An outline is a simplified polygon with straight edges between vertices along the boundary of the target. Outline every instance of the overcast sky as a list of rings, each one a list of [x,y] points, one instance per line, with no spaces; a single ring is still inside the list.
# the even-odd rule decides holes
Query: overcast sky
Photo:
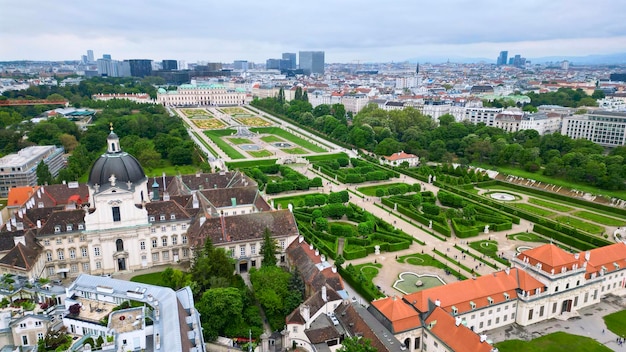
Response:
[[[493,0],[322,0],[312,1],[290,0],[243,0],[235,1],[195,0],[105,0],[26,0],[14,1],[0,0],[0,60],[56,60],[79,59],[89,49],[93,49],[96,59],[106,53],[117,59],[145,58],[154,60],[171,59],[188,61],[231,62],[238,59],[259,62],[280,57],[281,53],[308,50],[324,50],[327,62],[388,62],[423,57],[463,57],[495,59],[501,49],[530,58],[545,56],[577,56],[626,52],[626,0],[531,0],[519,1]]]

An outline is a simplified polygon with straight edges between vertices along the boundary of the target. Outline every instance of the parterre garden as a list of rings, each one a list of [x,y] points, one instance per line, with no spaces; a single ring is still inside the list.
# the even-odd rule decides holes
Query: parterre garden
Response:
[[[240,170],[257,182],[260,190],[264,190],[268,194],[275,194],[288,191],[298,190],[302,191],[307,190],[312,187],[322,187],[322,180],[318,177],[310,179],[289,167],[275,164],[269,165],[260,165],[253,167],[240,168]]]
[[[184,108],[179,110],[186,116],[190,118],[197,117],[202,117],[206,118],[214,116],[211,113],[205,109],[200,108],[196,109]]]
[[[365,160],[353,158],[351,159],[344,154],[340,154],[340,156],[333,155],[308,158],[314,168],[320,172],[343,183],[362,183],[368,181],[383,181],[400,175],[397,172],[383,168],[375,164]]]

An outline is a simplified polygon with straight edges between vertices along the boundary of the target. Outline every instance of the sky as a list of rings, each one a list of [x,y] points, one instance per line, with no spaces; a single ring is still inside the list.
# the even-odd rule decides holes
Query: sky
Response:
[[[34,0],[9,1],[0,0],[0,61],[17,60],[78,60],[91,48],[97,58],[110,53],[114,59],[174,59],[189,62],[229,62],[240,60],[264,63],[267,58],[280,58],[282,53],[315,50],[325,51],[325,62],[397,62],[415,58],[486,58],[495,62],[500,50],[508,50],[510,56],[518,53],[527,58],[550,56],[584,56],[594,54],[626,53],[626,0],[532,0],[516,1],[494,0],[323,0],[311,1],[289,0],[250,0],[228,1],[202,0],[110,0],[104,1],[66,0],[62,1]]]

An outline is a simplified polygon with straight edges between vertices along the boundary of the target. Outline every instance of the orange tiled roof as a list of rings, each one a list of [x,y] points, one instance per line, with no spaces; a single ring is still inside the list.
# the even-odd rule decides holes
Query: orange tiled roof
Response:
[[[598,270],[603,266],[605,267],[608,272],[618,270],[613,263],[619,264],[620,269],[626,267],[626,244],[622,242],[614,244],[590,250],[590,253],[588,265],[588,271],[590,264]]]
[[[414,158],[418,157],[413,154],[410,154],[406,153],[403,151],[392,154],[391,156],[384,156],[385,159],[389,161],[394,161],[399,160],[413,158]]]
[[[7,206],[20,206],[26,203],[26,201],[38,190],[39,186],[25,186],[21,187],[16,187],[9,189],[8,199]]]
[[[565,267],[569,270],[571,269],[573,264],[579,264],[580,267],[585,260],[581,258],[576,259],[573,254],[569,253],[553,244],[546,244],[532,249],[526,250],[519,254],[517,258],[523,261],[525,257],[528,258],[528,263],[533,266],[539,263],[542,263],[542,270],[550,274],[553,268],[555,273],[560,273],[562,268]]]
[[[425,322],[427,326],[434,323],[428,330],[452,350],[458,352],[488,352],[492,351],[493,346],[487,342],[480,342],[480,336],[461,324],[456,327],[456,319],[440,308],[435,308]]]
[[[504,271],[502,271],[472,279],[457,282],[424,290],[404,296],[404,299],[415,307],[419,312],[428,312],[429,302],[440,301],[441,307],[448,312],[452,312],[452,305],[456,308],[459,314],[472,310],[472,302],[473,302],[475,310],[493,304],[501,303],[507,300],[504,293],[508,294],[508,299],[512,300],[517,298],[517,288],[521,289],[525,291],[529,291],[530,295],[534,294],[536,288],[543,288],[545,285],[523,271],[516,268],[511,268],[508,274]],[[491,303],[488,301],[491,297]]]
[[[393,328],[395,334],[396,333],[417,328],[421,326],[421,322],[417,311],[401,299],[397,299],[395,296],[381,299],[371,302],[371,304],[389,320]]]

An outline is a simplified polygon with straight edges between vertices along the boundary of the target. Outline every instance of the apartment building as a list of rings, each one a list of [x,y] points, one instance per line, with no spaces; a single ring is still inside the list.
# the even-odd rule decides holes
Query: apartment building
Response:
[[[38,164],[42,161],[47,165],[49,170],[53,177],[57,177],[59,172],[65,165],[65,161],[63,155],[65,150],[61,147],[51,146],[29,146],[15,153],[0,158],[0,198],[4,198],[8,197],[9,190],[14,187],[27,186],[33,186],[37,185],[37,176],[36,171]]]
[[[566,135],[574,139],[587,139],[605,147],[614,147],[626,145],[626,112],[593,111],[582,115],[575,115],[564,117],[561,130],[561,134]]]

